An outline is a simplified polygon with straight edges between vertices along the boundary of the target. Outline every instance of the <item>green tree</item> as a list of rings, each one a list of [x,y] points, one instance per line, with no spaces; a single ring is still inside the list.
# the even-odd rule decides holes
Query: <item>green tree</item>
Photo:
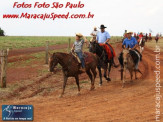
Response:
[[[4,32],[5,34],[4,29],[3,31],[0,27],[0,36],[5,36],[5,35]]]

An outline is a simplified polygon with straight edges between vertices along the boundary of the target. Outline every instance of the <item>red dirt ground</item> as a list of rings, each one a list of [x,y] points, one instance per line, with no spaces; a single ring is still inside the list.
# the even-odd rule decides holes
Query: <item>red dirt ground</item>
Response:
[[[52,76],[50,73],[44,76],[36,78],[35,81],[31,84],[21,87],[9,95],[7,100],[0,103],[2,104],[32,104],[34,107],[34,122],[59,122],[80,121],[84,121],[121,122],[151,122],[155,121],[155,78],[154,74],[155,66],[155,54],[152,50],[145,48],[143,55],[143,60],[140,64],[139,68],[143,72],[143,76],[139,75],[139,79],[134,81],[133,83],[127,82],[125,88],[122,88],[122,82],[120,79],[120,73],[118,70],[121,68],[113,68],[111,72],[111,77],[112,81],[108,83],[103,79],[104,84],[100,87],[98,84],[100,78],[96,78],[96,89],[93,91],[89,91],[90,86],[90,82],[87,76],[83,73],[80,77],[81,93],[80,97],[76,95],[77,91],[76,85],[74,79],[70,78],[67,85],[64,97],[62,98],[58,98],[61,91],[62,83],[62,72],[58,72]],[[121,45],[117,44],[115,49],[118,56],[121,51]],[[161,58],[161,72],[163,71],[162,68],[163,68],[162,57]],[[29,72],[36,72],[27,69],[26,73]],[[161,101],[161,110],[163,110],[163,105]],[[82,81],[88,81],[88,83],[82,83]],[[118,63],[117,58],[115,63]],[[163,79],[163,74],[160,78]],[[9,73],[15,73],[14,71]],[[163,85],[163,82],[160,83]],[[31,76],[31,74],[28,75]],[[163,118],[160,119],[163,120]]]

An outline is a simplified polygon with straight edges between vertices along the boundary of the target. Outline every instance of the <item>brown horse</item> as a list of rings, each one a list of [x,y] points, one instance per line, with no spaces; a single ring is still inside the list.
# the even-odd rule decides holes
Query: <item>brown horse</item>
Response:
[[[80,94],[79,78],[79,74],[83,73],[80,71],[81,63],[80,65],[78,61],[70,52],[70,54],[58,52],[57,53],[53,53],[52,55],[50,54],[51,56],[49,60],[49,64],[50,72],[54,72],[54,69],[57,64],[60,64],[62,66],[63,76],[64,77],[63,90],[60,97],[62,97],[64,93],[66,85],[68,78],[69,77],[74,77],[76,81],[76,83],[78,87],[78,94]],[[91,86],[90,90],[93,90],[95,88],[94,84],[97,72],[96,74],[96,68],[98,64],[98,58],[92,53],[85,52],[84,55],[85,58],[86,72],[89,77],[91,81]],[[93,77],[92,75],[93,73]]]
[[[132,56],[130,54],[128,49],[123,49],[123,66],[124,64],[123,73],[123,83],[122,87],[124,87],[126,78],[126,70],[129,70],[131,78],[131,83],[132,81],[133,75],[133,71],[135,71],[135,76],[137,79],[136,73],[135,66]]]

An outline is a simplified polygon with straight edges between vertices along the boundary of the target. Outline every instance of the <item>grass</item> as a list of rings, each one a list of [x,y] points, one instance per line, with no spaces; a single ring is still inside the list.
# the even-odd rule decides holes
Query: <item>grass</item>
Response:
[[[146,43],[146,46],[151,49],[154,50],[156,46],[156,41],[154,40],[151,41]],[[159,39],[159,40],[157,44],[159,46],[160,46],[162,52],[163,46],[163,38]]]
[[[13,49],[19,49],[33,47],[38,47],[45,46],[47,40],[48,42],[49,40],[49,44],[51,45],[60,44],[68,44],[68,42],[69,38],[71,38],[72,41],[74,41],[74,37],[59,37],[49,36],[45,37],[47,36],[7,36],[3,37],[0,37],[0,49],[8,48]]]
[[[71,43],[73,43],[75,41],[75,37],[57,36],[7,36],[1,37],[0,35],[0,49],[4,49],[8,48],[13,49],[18,49],[34,47],[41,47],[46,45],[46,41],[49,41],[49,45],[64,44],[68,44],[69,37],[71,39]],[[120,38],[122,37],[115,36],[113,37],[111,37],[111,43],[114,43],[122,39]],[[91,37],[87,37],[87,38],[89,41]]]

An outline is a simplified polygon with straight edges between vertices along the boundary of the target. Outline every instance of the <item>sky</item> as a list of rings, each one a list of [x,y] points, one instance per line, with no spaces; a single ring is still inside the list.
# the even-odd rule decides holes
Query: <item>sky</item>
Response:
[[[107,27],[106,31],[108,31],[111,36],[122,36],[125,30],[129,30],[135,32],[141,32],[148,33],[151,28],[153,36],[158,33],[163,33],[163,0],[20,0],[14,1],[16,0],[0,0],[1,4],[0,5],[0,27],[5,31],[6,35],[11,36],[73,36],[79,32],[88,37],[95,26],[99,28],[102,23]],[[31,13],[53,13],[51,12],[58,13],[65,13],[69,12],[71,13],[86,14],[90,12],[95,15],[93,19],[65,19],[45,20],[35,19],[37,20],[31,19],[3,19],[3,14],[19,14],[23,12],[26,13],[26,12]],[[74,3],[78,3],[80,1],[85,5],[84,8],[76,8],[72,9],[68,8],[55,9],[50,8],[46,9],[44,8],[40,9],[36,8],[12,8],[14,2],[23,3],[21,2],[29,3],[33,4],[38,1],[41,3],[45,2],[50,4],[54,2],[59,2],[65,4],[68,2]]]

